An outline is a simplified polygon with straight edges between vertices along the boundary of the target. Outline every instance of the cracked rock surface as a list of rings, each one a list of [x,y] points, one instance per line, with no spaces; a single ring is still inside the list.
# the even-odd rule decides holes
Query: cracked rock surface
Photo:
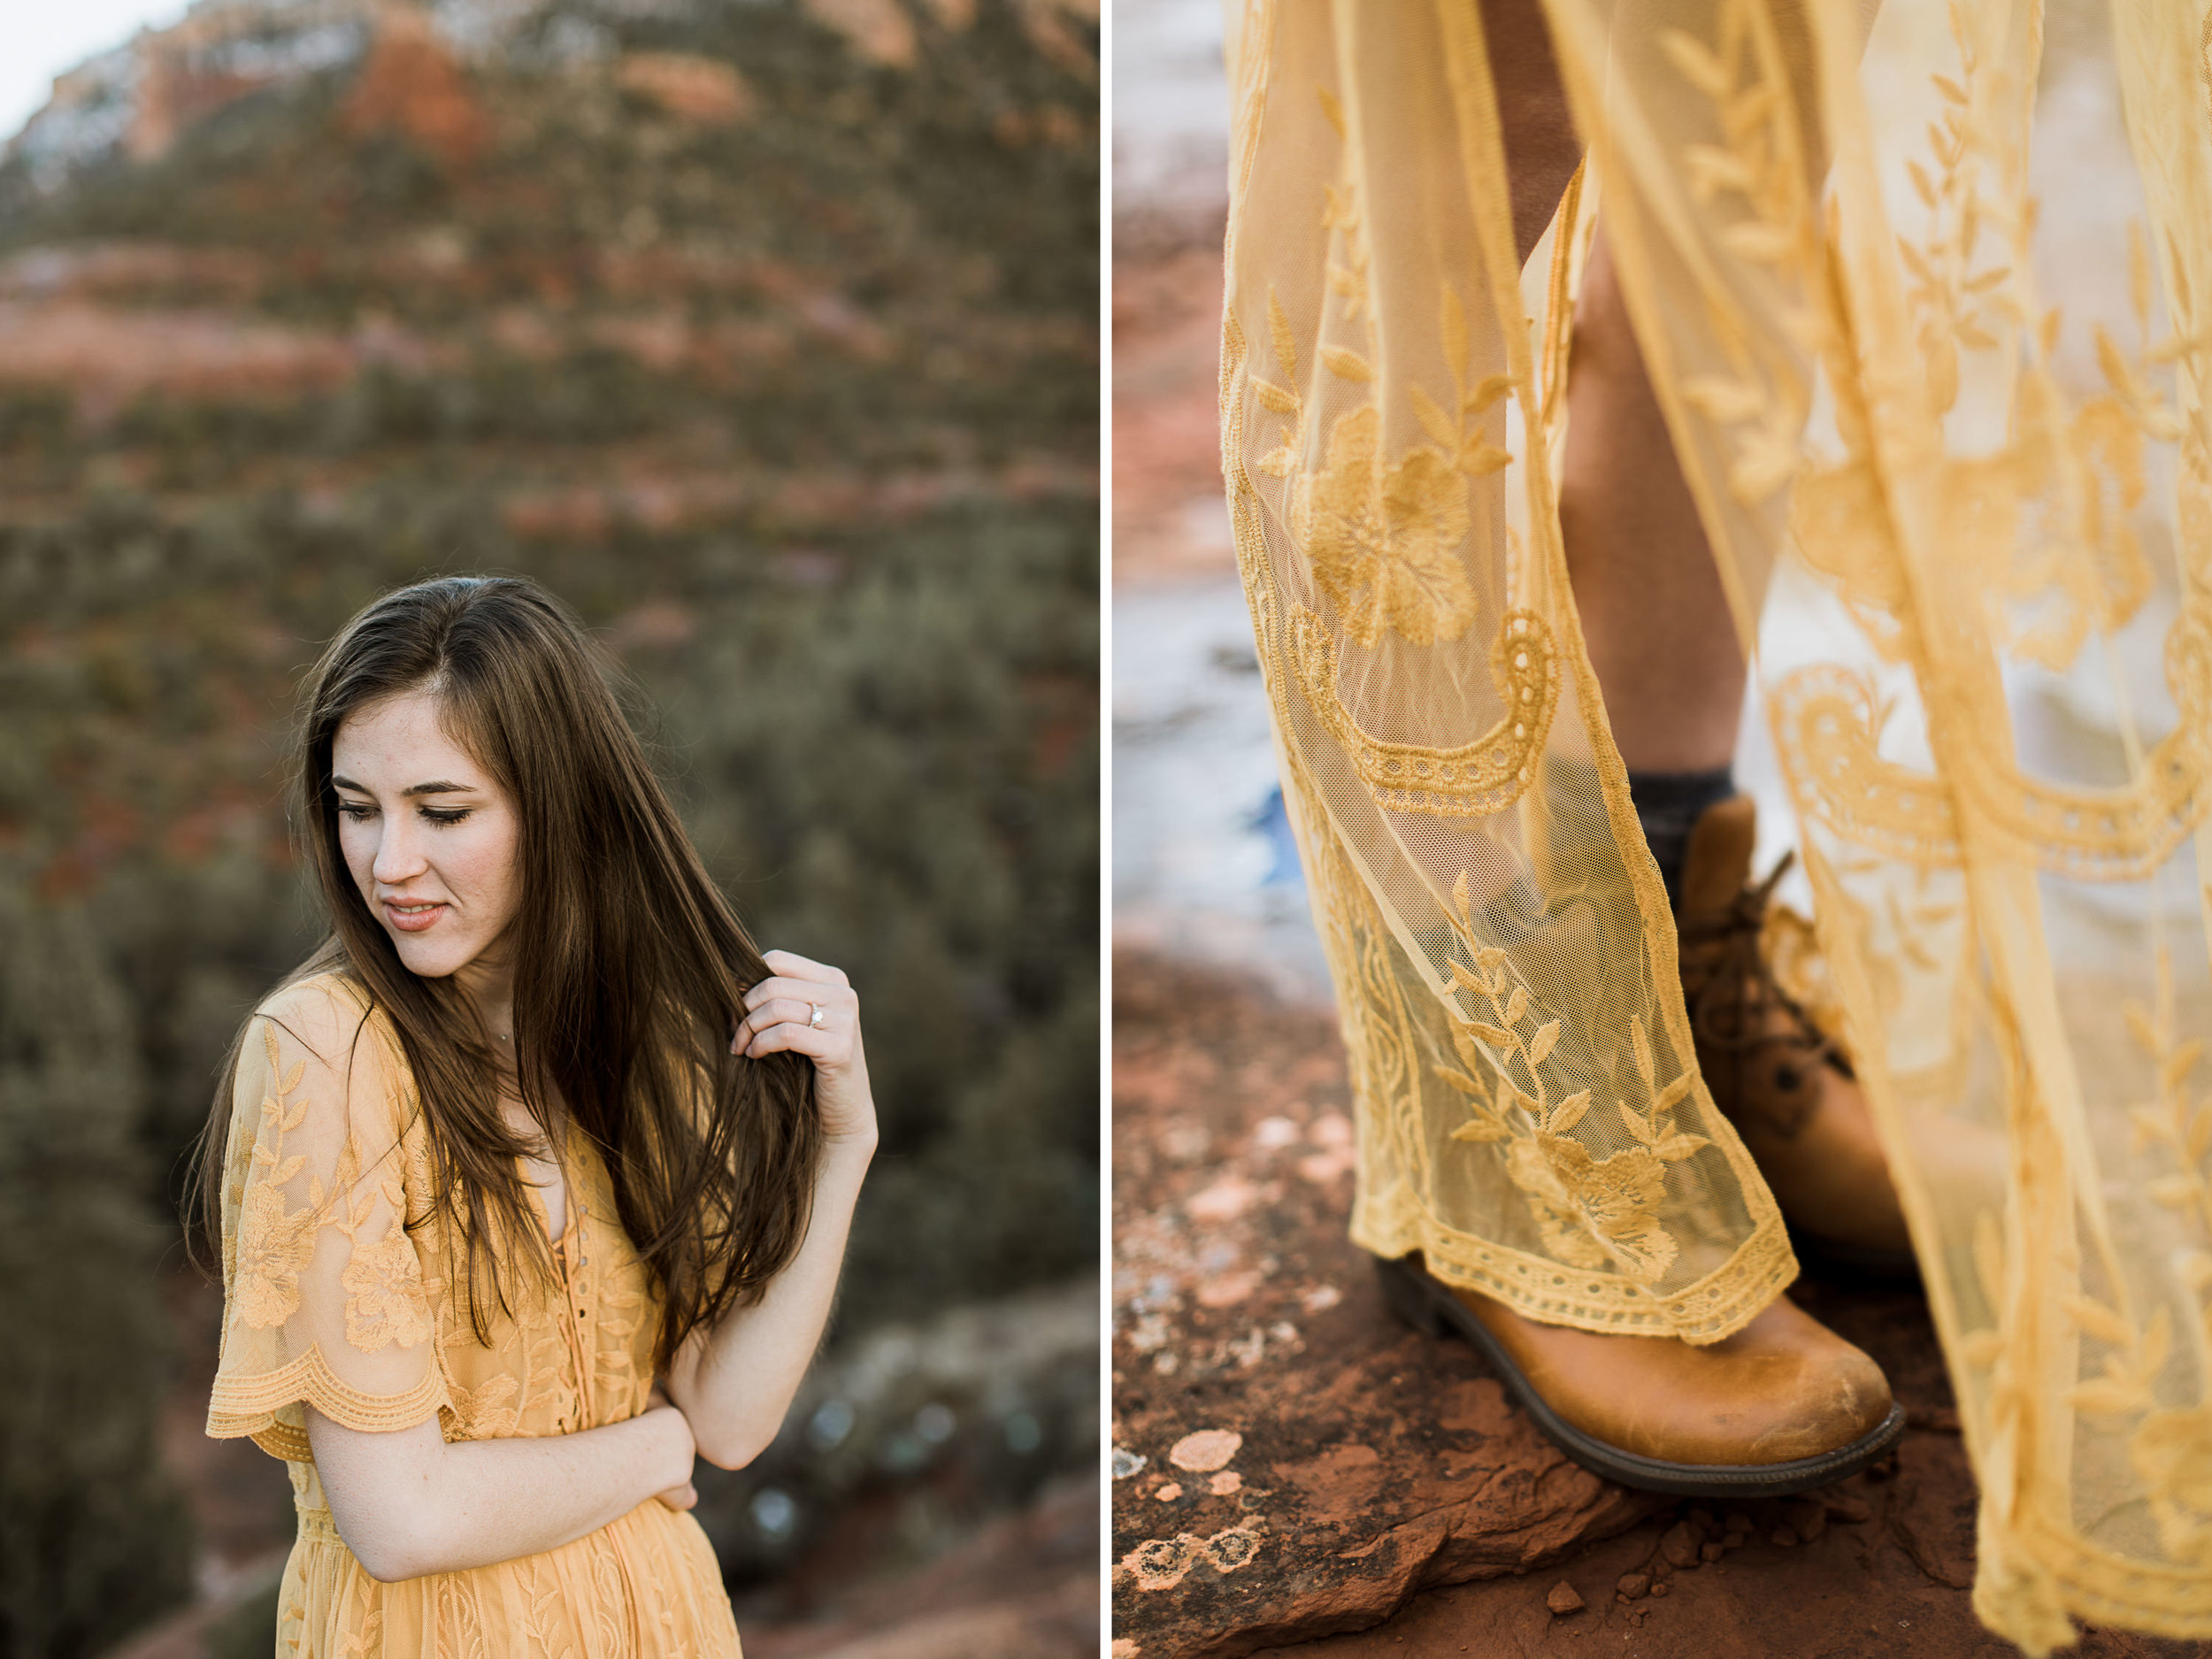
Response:
[[[1351,1192],[1351,1126],[1340,1053],[1328,1010],[1276,1000],[1259,988],[1151,959],[1125,958],[1116,966],[1113,1570],[1118,1659],[1230,1655],[1377,1624],[1421,1587],[1533,1570],[1641,1520],[1655,1502],[1603,1482],[1567,1461],[1514,1409],[1464,1344],[1428,1341],[1385,1310],[1365,1258],[1344,1237]]]

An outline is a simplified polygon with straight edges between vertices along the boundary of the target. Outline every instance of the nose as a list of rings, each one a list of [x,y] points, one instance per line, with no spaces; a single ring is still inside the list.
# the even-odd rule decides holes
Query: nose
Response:
[[[370,870],[373,880],[382,887],[399,887],[428,868],[412,826],[412,814],[384,814],[380,817],[378,848]]]

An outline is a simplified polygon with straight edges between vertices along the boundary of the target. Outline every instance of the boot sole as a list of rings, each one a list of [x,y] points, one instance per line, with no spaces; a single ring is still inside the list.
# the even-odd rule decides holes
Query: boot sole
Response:
[[[1850,1444],[1815,1457],[1769,1464],[1692,1464],[1650,1458],[1604,1442],[1565,1423],[1532,1386],[1510,1356],[1479,1318],[1412,1259],[1375,1259],[1385,1297],[1394,1312],[1426,1335],[1459,1334],[1477,1348],[1517,1402],[1561,1450],[1586,1469],[1625,1486],[1671,1495],[1694,1497],[1761,1497],[1791,1495],[1845,1479],[1879,1459],[1894,1447],[1906,1427],[1905,1412],[1895,1403],[1880,1425]]]

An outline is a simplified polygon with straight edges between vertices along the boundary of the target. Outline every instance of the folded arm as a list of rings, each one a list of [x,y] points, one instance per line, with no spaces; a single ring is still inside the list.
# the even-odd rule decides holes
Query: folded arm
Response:
[[[343,1427],[308,1405],[307,1432],[326,1500],[342,1538],[372,1578],[387,1582],[496,1563],[555,1548],[595,1531],[658,1494],[688,1495],[694,1439],[681,1412],[663,1404],[626,1421],[575,1433],[446,1443],[434,1418],[398,1432],[370,1432]]]

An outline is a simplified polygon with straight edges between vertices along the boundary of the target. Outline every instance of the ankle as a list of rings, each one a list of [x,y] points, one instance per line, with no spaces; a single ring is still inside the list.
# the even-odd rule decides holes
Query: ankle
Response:
[[[1692,830],[1707,810],[1737,794],[1730,765],[1724,764],[1712,769],[1685,772],[1631,771],[1628,779],[1631,795],[1647,844],[1665,885],[1671,906],[1679,915],[1682,903],[1682,880]]]

